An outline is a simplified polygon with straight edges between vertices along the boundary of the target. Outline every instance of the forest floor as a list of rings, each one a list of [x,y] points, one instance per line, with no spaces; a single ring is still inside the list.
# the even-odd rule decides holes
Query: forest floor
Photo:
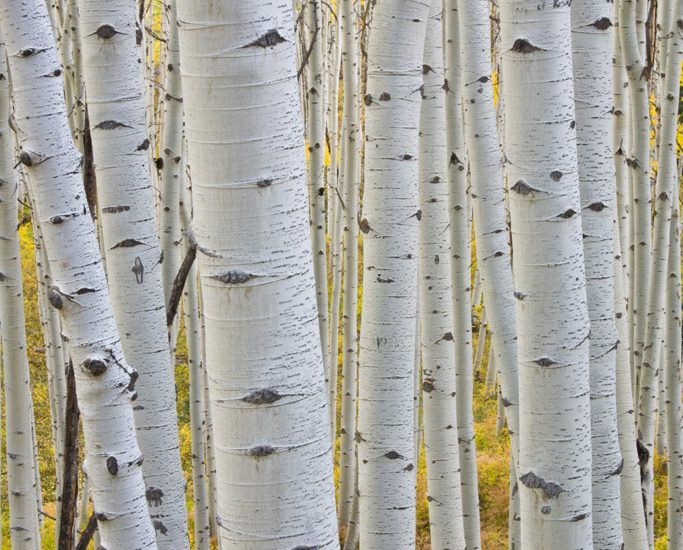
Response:
[[[497,435],[497,399],[495,393],[485,389],[488,348],[484,354],[484,366],[475,373],[474,408],[483,550],[502,550],[507,548],[509,477],[508,461],[509,455],[509,438],[505,428]],[[36,432],[45,514],[54,515],[55,474],[47,375],[43,337],[37,304],[37,284],[31,224],[24,224],[21,229],[22,259],[25,282],[25,306],[28,346],[36,419]],[[177,347],[176,376],[181,453],[188,486],[187,496],[190,524],[190,536],[193,540],[193,514],[191,468],[191,440],[189,422],[188,374],[185,341],[181,331]],[[657,541],[655,546],[656,550],[664,550],[666,546],[666,462],[663,456],[657,456],[655,462],[656,478],[655,527]],[[418,467],[417,514],[417,537],[416,546],[418,550],[430,550],[428,507],[426,487],[426,466],[422,451]],[[5,462],[2,458],[2,525],[4,534],[2,548],[9,548],[9,522]],[[53,520],[45,516],[41,546],[46,549],[55,549]],[[3,424],[2,453],[4,458],[4,428]],[[475,331],[473,347],[476,351],[477,335]]]

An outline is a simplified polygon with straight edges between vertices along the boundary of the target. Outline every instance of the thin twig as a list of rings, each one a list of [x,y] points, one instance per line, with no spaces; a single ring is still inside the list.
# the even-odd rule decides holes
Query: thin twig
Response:
[[[196,243],[191,240],[185,257],[174,280],[167,310],[167,327],[171,326],[177,313],[184,286],[189,273],[196,256],[197,247]]]

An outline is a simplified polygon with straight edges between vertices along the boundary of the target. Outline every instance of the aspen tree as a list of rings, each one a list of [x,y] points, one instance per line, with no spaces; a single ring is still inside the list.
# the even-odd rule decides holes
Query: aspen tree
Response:
[[[136,45],[135,0],[125,0],[113,4],[105,0],[79,0],[79,23],[82,39],[83,71],[97,180],[98,205],[110,292],[126,360],[138,370],[140,377],[135,386],[139,396],[134,408],[139,444],[145,458],[142,469],[147,489],[147,499],[160,548],[179,550],[188,547],[186,506],[184,494],[185,484],[180,461],[174,381],[166,322],[162,271],[164,263],[156,224],[148,154],[150,143],[146,126],[143,79],[138,57],[145,52]],[[179,104],[179,97],[166,101]]]
[[[527,550],[546,548],[567,549],[592,547],[591,512],[591,462],[588,335],[589,331],[583,255],[572,74],[570,8],[566,3],[501,1],[501,41],[505,88],[505,154],[509,182],[518,330],[520,420],[520,446],[518,475],[521,510],[521,547]]]
[[[33,411],[28,360],[27,354],[21,266],[17,217],[18,186],[13,168],[15,163],[13,156],[14,145],[8,122],[10,113],[10,90],[4,43],[0,43],[0,274],[0,338],[2,350],[3,378],[5,399],[6,435],[7,500],[10,514],[9,531],[12,547],[16,549],[39,549],[40,545],[35,474],[32,416]]]
[[[616,354],[618,339],[615,317],[614,272],[614,217],[616,204],[614,158],[612,152],[612,30],[613,7],[610,3],[575,0],[571,6],[573,64],[578,162],[587,295],[590,324],[589,346],[590,354],[590,394],[591,416],[593,544],[599,548],[619,548],[622,542],[620,495],[620,473],[623,465],[618,438],[616,400]]]
[[[209,3],[180,0],[179,7],[181,66],[189,160],[192,171],[193,228],[196,234],[205,325],[206,364],[215,440],[218,539],[223,550],[309,547],[338,548],[328,409],[315,294],[315,284],[308,217],[303,127],[298,96],[295,37],[291,5],[264,0],[245,2],[230,0]]]
[[[341,161],[344,203],[344,269],[342,347],[341,419],[340,440],[340,480],[338,514],[340,527],[349,525],[353,506],[356,472],[355,448],[358,350],[357,337],[358,275],[358,225],[357,220],[360,180],[360,148],[362,143],[359,89],[359,62],[355,12],[360,3],[353,0],[342,0],[338,6],[341,19],[341,36],[343,83],[343,127],[342,140],[346,143],[345,154]]]
[[[422,52],[430,4],[420,0],[379,0],[373,7],[367,58],[367,91],[365,95],[365,170],[363,206],[359,229],[364,233],[364,288],[360,343],[358,441],[360,544],[362,548],[413,549],[415,542],[415,486],[417,459],[415,455],[414,382],[418,224],[418,127],[420,108],[419,88],[422,84]]]
[[[102,547],[156,549],[154,531],[148,512],[141,470],[142,456],[136,442],[131,399],[137,395],[130,389],[138,374],[125,362],[115,324],[102,263],[95,237],[94,227],[84,196],[80,172],[80,158],[73,145],[68,124],[60,70],[46,6],[39,0],[0,3],[0,29],[6,41],[14,92],[14,119],[18,128],[19,160],[25,167],[35,206],[34,214],[40,221],[54,284],[48,294],[50,304],[61,312],[64,334],[74,366],[79,405],[82,414],[86,453],[83,468],[90,480],[95,510],[97,514]]]
[[[422,100],[420,116],[419,173],[419,243],[418,292],[420,348],[422,375],[422,402],[424,441],[427,467],[427,481],[431,544],[433,548],[466,548],[463,522],[463,507],[460,478],[461,474],[458,422],[456,403],[461,397],[457,391],[455,353],[453,341],[453,314],[450,263],[445,261],[450,254],[447,168],[445,104],[443,65],[443,49],[442,0],[432,0],[424,46]]]

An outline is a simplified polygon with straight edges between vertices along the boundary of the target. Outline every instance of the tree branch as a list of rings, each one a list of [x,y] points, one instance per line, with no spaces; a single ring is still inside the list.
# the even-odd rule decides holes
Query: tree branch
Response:
[[[197,247],[196,243],[191,241],[185,257],[174,280],[167,310],[167,327],[171,326],[177,313],[184,286],[189,273],[196,256]]]

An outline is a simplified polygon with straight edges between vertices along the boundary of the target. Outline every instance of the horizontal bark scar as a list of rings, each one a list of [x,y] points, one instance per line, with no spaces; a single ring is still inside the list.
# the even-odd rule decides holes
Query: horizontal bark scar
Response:
[[[244,48],[257,47],[264,48],[268,47],[272,47],[278,44],[286,41],[279,33],[276,29],[271,29],[253,41],[242,47]]]

